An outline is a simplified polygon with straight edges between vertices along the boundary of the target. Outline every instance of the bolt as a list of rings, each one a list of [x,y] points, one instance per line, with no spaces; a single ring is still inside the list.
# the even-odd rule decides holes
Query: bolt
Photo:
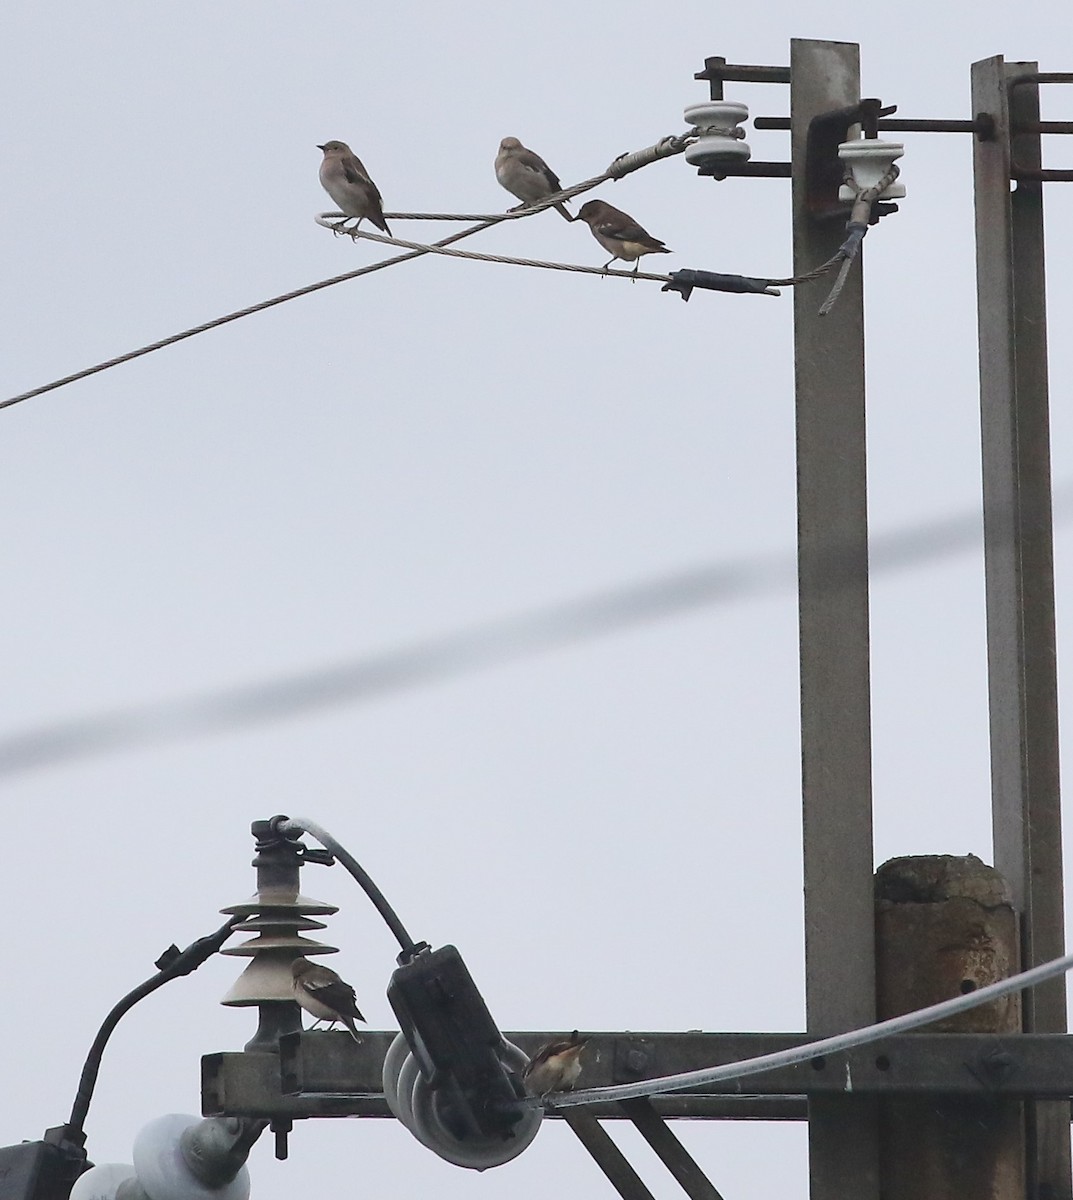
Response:
[[[637,1047],[633,1047],[628,1050],[625,1056],[624,1066],[626,1071],[631,1074],[638,1075],[642,1073],[648,1062],[648,1055],[644,1050]]]

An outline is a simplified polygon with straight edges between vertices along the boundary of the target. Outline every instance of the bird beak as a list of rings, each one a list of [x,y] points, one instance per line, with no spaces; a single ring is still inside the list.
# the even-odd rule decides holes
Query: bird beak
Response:
[[[323,150],[324,152],[325,148],[323,145],[317,145],[316,149],[317,148]]]

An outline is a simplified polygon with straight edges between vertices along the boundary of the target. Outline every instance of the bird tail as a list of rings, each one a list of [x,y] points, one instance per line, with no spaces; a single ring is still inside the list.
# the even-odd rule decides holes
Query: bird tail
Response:
[[[565,203],[559,203],[555,205],[555,209],[568,221],[573,222],[575,219],[566,207]]]
[[[349,1033],[356,1043],[360,1044],[362,1043],[362,1039],[357,1030],[353,1019],[348,1017],[344,1019],[344,1023]]]

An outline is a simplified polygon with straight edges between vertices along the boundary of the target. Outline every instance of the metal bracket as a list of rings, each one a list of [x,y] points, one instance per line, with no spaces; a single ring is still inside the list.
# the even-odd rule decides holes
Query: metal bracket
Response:
[[[844,167],[838,155],[838,146],[847,140],[852,126],[860,125],[866,137],[878,137],[878,120],[897,112],[897,106],[884,107],[878,98],[864,98],[857,104],[818,115],[809,124],[807,140],[805,169],[806,177],[806,208],[814,220],[824,221],[845,216],[851,206],[838,199],[838,191],[844,180]],[[871,224],[887,213],[897,210],[897,205],[878,203],[873,206]]]
[[[1073,133],[1073,123],[1061,122],[1022,122],[1017,120],[1011,104],[1010,155],[1010,178],[1020,181],[1045,182],[1073,182],[1073,169],[1047,169],[1037,165],[1024,164],[1018,161],[1015,151],[1019,134],[1056,133]],[[1045,73],[1035,72],[1021,75],[1009,81],[1008,90],[1012,101],[1014,89],[1029,84],[1035,85],[1052,83],[1073,84],[1073,73]]]
[[[620,1106],[691,1200],[724,1200],[721,1194],[710,1182],[704,1172],[669,1128],[648,1099],[635,1099],[620,1102]]]

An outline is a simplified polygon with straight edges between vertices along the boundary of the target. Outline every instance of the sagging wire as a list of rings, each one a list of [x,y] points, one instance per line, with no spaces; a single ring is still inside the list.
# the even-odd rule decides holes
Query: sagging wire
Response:
[[[683,152],[697,138],[695,133],[668,136],[641,150],[622,154],[609,165],[605,172],[559,192],[538,203],[495,214],[387,213],[388,219],[441,220],[477,220],[474,226],[431,244],[404,243],[416,247],[406,253],[310,284],[211,320],[0,401],[0,409],[11,407],[221,326],[337,284],[360,277],[437,250],[500,223],[531,216],[608,181],[615,181],[649,164]],[[852,260],[866,231],[866,227],[858,234],[854,231],[836,256],[809,273],[783,279],[767,279],[684,269],[669,276],[639,275],[644,278],[665,282],[662,290],[678,292],[686,301],[695,287],[728,292],[776,295],[775,287],[796,285],[818,278],[840,263],[846,264],[822,311],[826,314],[837,298]],[[553,267],[533,260],[519,260],[519,264],[600,274],[609,273],[594,269],[557,264]]]
[[[871,1025],[811,1042],[804,1045],[719,1066],[624,1084],[554,1094],[553,1107],[560,1108],[658,1095],[706,1085],[731,1081],[767,1071],[791,1066],[823,1056],[865,1045],[923,1026],[1039,984],[1073,969],[1073,957],[1071,953],[969,993]],[[536,1107],[542,1103],[541,1098],[532,1098],[521,1102]]]
[[[319,225],[351,237],[418,251],[477,261],[629,279],[633,281],[642,280],[664,283],[663,291],[677,291],[685,300],[695,286],[710,290],[778,296],[779,292],[765,281],[743,276],[717,274],[713,272],[691,271],[658,274],[636,270],[614,269],[457,250],[432,244],[417,243],[356,228],[342,229],[336,219],[341,214],[323,213],[314,218]],[[390,219],[402,219],[393,213]]]
[[[0,734],[0,778],[142,747],[252,728],[338,706],[365,703],[559,647],[574,645],[648,623],[797,585],[796,557],[781,554],[712,563],[589,595],[545,609],[527,612],[336,664],[268,678],[186,698],[159,701]],[[871,537],[870,568],[872,575],[915,567],[979,545],[980,513],[973,511]],[[848,549],[835,543],[825,552],[823,577],[833,589],[842,586]],[[1073,519],[1073,479],[1054,487],[1055,525]]]
[[[795,276],[773,279],[686,269],[668,274],[621,270],[448,249],[441,244],[423,244],[345,226],[348,219],[342,212],[325,212],[314,217],[317,223],[335,233],[417,251],[477,261],[664,283],[662,291],[675,291],[686,301],[695,288],[728,292],[779,295],[778,287],[793,287],[822,278],[839,266],[838,275],[818,314],[828,316],[841,293],[869,226],[872,206],[900,174],[894,163],[874,186],[862,190],[849,172],[843,181],[856,192],[847,227],[848,236],[833,256],[812,270]],[[657,159],[650,156],[660,150],[659,158],[685,149],[690,138],[668,138],[645,150],[616,159],[604,174],[562,191],[534,205],[521,207],[501,216],[469,215],[469,220],[508,220],[546,209],[610,179],[616,179]],[[463,219],[459,214],[389,213],[384,216],[393,220],[440,220]]]
[[[242,318],[312,293],[415,258],[506,221],[533,215],[608,181],[614,180],[659,160],[683,152],[695,138],[694,134],[666,137],[642,150],[621,155],[600,175],[566,189],[538,203],[503,213],[481,217],[478,224],[442,239],[423,249],[410,251],[291,291],[214,319],[0,401],[0,410],[47,393]],[[418,219],[467,219],[443,214],[412,214]],[[388,214],[390,218],[402,219],[400,214]]]

